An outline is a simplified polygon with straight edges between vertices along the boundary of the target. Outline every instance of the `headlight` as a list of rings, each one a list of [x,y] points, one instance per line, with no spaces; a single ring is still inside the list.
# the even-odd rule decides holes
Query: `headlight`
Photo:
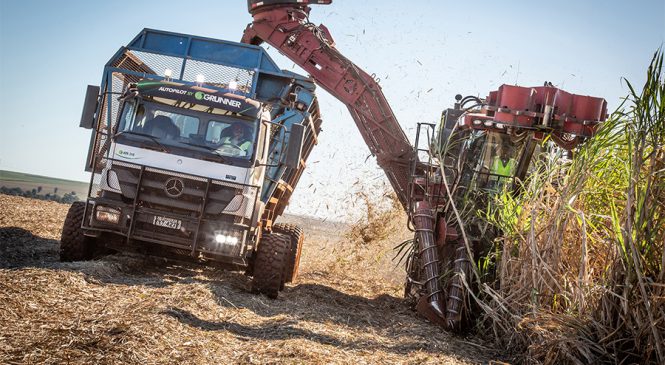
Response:
[[[121,211],[113,208],[101,206],[97,206],[95,209],[95,218],[97,221],[109,223],[113,224],[117,224],[120,219]]]
[[[226,245],[235,246],[240,242],[240,238],[241,232],[235,232],[217,231],[214,235],[215,242],[219,245]]]

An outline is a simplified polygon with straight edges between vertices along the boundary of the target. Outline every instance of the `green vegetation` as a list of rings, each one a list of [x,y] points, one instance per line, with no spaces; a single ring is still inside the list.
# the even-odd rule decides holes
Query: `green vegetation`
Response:
[[[480,325],[491,330],[498,342],[507,347],[516,349],[525,361],[549,364],[570,363],[634,363],[665,364],[665,126],[665,76],[662,72],[663,54],[659,50],[648,69],[646,82],[640,94],[627,80],[631,93],[600,129],[595,137],[579,148],[570,164],[560,164],[556,158],[540,161],[519,195],[501,194],[486,217],[504,233],[495,243],[496,283],[483,283],[477,301],[484,313]]]
[[[87,183],[28,174],[0,170],[0,193],[10,195],[20,196],[66,203],[71,203],[81,199],[87,195],[88,187]]]

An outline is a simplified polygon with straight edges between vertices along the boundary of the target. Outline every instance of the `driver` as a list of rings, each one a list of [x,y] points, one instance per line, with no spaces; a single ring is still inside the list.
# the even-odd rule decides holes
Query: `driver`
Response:
[[[230,126],[224,129],[221,133],[220,144],[230,144],[239,148],[247,153],[250,149],[252,145],[251,134],[248,130],[243,124],[239,122],[235,122]]]

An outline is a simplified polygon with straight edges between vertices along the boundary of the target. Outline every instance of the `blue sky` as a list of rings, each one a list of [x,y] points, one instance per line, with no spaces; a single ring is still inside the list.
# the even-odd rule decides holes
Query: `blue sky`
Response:
[[[327,25],[342,52],[367,71],[381,77],[381,85],[407,135],[412,138],[416,122],[436,122],[442,110],[451,105],[456,93],[484,96],[504,83],[528,86],[541,85],[545,79],[570,92],[605,97],[612,109],[628,91],[620,78],[625,77],[635,85],[641,84],[651,55],[665,41],[665,0],[623,1],[477,1],[471,6],[458,1],[367,1],[335,0],[331,6],[315,6],[310,19]],[[238,41],[250,19],[244,0],[198,1],[144,0],[140,1],[36,0],[0,0],[0,168],[76,180],[89,180],[83,168],[90,133],[78,127],[86,84],[99,84],[103,66],[118,48],[126,44],[144,27]],[[311,157],[309,167],[292,200],[290,211],[339,218],[348,212],[348,198],[359,185],[374,186],[383,182],[382,174],[372,159],[366,160],[369,153],[344,106],[321,90],[320,95],[324,126],[320,144]],[[298,71],[290,61],[269,50],[281,67]]]

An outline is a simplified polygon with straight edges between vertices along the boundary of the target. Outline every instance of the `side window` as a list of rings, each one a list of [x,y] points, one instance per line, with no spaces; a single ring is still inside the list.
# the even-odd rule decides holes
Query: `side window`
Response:
[[[134,104],[129,102],[124,104],[123,113],[120,122],[120,126],[119,130],[123,131],[133,129],[135,120],[133,117],[134,115]]]

